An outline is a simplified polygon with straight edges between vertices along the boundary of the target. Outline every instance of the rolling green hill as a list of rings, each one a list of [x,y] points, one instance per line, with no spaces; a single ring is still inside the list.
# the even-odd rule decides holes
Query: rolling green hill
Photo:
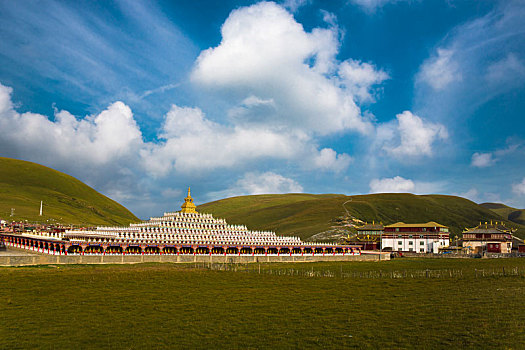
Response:
[[[199,205],[198,210],[202,212],[211,213],[217,217],[225,218],[231,224],[245,224],[251,229],[268,229],[284,235],[291,234],[307,239],[321,232],[337,230],[344,233],[344,224],[351,217],[369,222],[374,221],[390,224],[400,221],[410,223],[434,221],[449,226],[454,235],[460,234],[464,228],[476,226],[481,221],[505,221],[509,227],[519,228],[518,235],[525,236],[525,227],[505,219],[493,211],[461,197],[441,195],[385,194],[379,194],[348,196],[335,194],[315,195],[311,194],[284,194],[280,195],[261,195],[234,197]]]
[[[479,205],[490,210],[501,216],[502,218],[516,223],[521,225],[525,225],[525,209],[518,209],[510,207],[500,203],[483,203]]]
[[[30,162],[0,157],[0,218],[12,220],[26,220],[37,222],[55,221],[66,224],[99,225],[111,224],[116,225],[139,221],[131,212],[121,205],[94,190],[80,181],[68,175],[44,166]],[[44,202],[43,217],[39,216],[40,200]],[[11,208],[15,209],[14,216],[10,218]]]

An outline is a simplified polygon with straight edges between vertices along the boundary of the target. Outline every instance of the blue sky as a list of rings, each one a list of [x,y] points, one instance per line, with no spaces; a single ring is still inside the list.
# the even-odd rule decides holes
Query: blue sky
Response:
[[[383,0],[249,2],[245,1],[198,2],[190,1],[0,1],[0,156],[34,161],[71,174],[123,204],[142,218],[178,208],[187,186],[191,185],[197,202],[244,194],[301,192],[357,194],[383,192],[435,193],[461,195],[478,202],[496,201],[523,208],[525,202],[525,8],[523,1]]]

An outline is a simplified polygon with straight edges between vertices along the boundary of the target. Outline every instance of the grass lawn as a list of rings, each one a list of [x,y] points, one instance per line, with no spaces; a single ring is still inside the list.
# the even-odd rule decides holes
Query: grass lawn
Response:
[[[0,348],[243,348],[479,348],[525,348],[525,259],[466,260],[462,259],[397,259],[389,262],[315,263],[256,265],[237,266],[235,271],[214,270],[203,266],[162,264],[82,266],[51,266],[0,269]]]

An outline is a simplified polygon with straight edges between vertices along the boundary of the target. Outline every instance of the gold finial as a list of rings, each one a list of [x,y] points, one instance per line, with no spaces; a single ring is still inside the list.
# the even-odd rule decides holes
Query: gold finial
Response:
[[[196,207],[194,203],[193,204],[193,200],[191,197],[190,191],[190,187],[188,187],[188,194],[186,198],[185,197],[184,202],[181,207],[182,208],[181,212],[186,213],[196,213]]]

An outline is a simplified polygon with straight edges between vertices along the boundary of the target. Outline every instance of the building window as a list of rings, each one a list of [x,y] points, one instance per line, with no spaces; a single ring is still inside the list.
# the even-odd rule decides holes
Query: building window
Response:
[[[411,235],[409,235],[409,238],[413,238],[413,236]]]
[[[424,252],[424,248],[420,248],[420,252]]]
[[[402,238],[402,235],[399,235],[396,237],[401,238]]]
[[[399,228],[396,228],[395,231],[398,232],[399,232]]]
[[[410,241],[409,244],[411,247],[413,245],[413,241]]]
[[[419,238],[424,238],[424,235],[419,235]]]
[[[420,241],[420,246],[423,246],[424,244],[424,242],[422,241]]]
[[[409,251],[413,251],[413,248],[409,248]]]
[[[398,245],[402,245],[402,241],[398,241]]]

